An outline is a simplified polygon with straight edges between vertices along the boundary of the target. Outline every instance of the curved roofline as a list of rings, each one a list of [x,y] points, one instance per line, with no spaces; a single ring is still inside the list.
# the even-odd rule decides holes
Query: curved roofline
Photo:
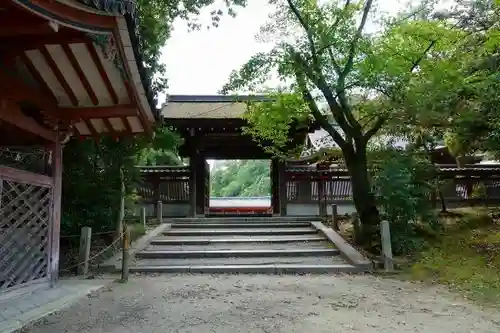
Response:
[[[269,101],[273,99],[267,95],[167,95],[167,104],[170,103],[218,103],[239,102],[256,101],[256,102]]]

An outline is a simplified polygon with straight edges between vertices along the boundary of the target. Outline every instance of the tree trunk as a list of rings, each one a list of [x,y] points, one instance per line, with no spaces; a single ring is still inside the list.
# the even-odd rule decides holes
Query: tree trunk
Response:
[[[120,205],[116,223],[116,239],[120,238],[122,233],[124,216],[125,214],[125,186],[123,169],[121,167],[120,169],[120,176],[119,174],[120,180]]]
[[[357,149],[355,153],[349,154],[345,154],[348,171],[351,177],[352,191],[354,204],[359,216],[361,228],[360,237],[355,241],[359,245],[366,245],[371,246],[373,240],[377,233],[377,229],[380,222],[380,215],[376,203],[375,197],[372,190],[369,178],[366,152],[366,148]]]

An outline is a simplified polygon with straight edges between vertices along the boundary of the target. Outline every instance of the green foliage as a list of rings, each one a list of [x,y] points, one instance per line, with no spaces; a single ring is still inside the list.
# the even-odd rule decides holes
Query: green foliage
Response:
[[[436,220],[432,213],[432,208],[429,201],[430,195],[435,189],[431,181],[434,177],[434,168],[428,160],[422,157],[400,151],[388,149],[385,153],[385,158],[379,161],[374,169],[373,185],[377,200],[383,219],[389,221],[391,228],[391,235],[394,254],[407,254],[418,248],[424,243],[416,229],[424,224],[433,228],[437,228]]]
[[[491,214],[491,209],[480,208],[460,209],[453,212],[455,217],[443,218],[442,224],[446,226],[445,232],[439,234],[435,239],[429,240],[427,246],[419,255],[416,261],[410,268],[411,276],[415,279],[445,284],[453,289],[461,292],[473,300],[491,302],[490,304],[497,305],[500,294],[500,229],[497,221],[492,221]]]
[[[309,108],[304,102],[300,95],[295,94],[275,93],[269,94],[270,100],[261,102],[254,102],[248,103],[248,108],[244,115],[249,125],[243,128],[243,133],[249,135],[267,151],[276,156],[285,156],[290,155],[291,131],[299,129],[303,125],[307,126],[309,119]],[[298,150],[302,147],[294,147]]]
[[[220,197],[237,197],[260,196],[266,196],[270,195],[270,160],[232,160],[226,161],[223,165],[212,171],[211,176],[211,196]]]
[[[126,198],[129,204],[133,199],[133,192],[139,176],[135,167],[140,162],[149,161],[154,165],[156,156],[164,157],[164,154],[175,152],[178,137],[167,128],[159,127],[156,131],[154,139],[145,137],[122,138],[118,141],[106,136],[97,142],[93,140],[85,140],[81,142],[74,139],[69,141],[65,146],[63,163],[64,167],[62,204],[63,210],[61,226],[62,234],[78,233],[82,226],[91,226],[95,232],[113,230],[117,220],[121,197],[121,185],[120,170],[123,170]],[[149,156],[148,152],[152,152],[156,155]]]

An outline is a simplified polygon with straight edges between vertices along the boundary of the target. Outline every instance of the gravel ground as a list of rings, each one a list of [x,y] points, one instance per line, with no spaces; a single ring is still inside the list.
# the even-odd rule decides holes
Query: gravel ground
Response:
[[[161,276],[136,276],[127,284],[117,284],[94,295],[57,314],[51,316],[25,330],[30,333],[78,332],[95,333],[139,333],[190,332],[197,333],[222,332],[309,332],[314,333],[329,332],[380,332],[471,333],[500,332],[500,313],[490,310],[483,310],[438,287],[429,288],[421,285],[369,276],[280,276],[255,275],[165,275]]]

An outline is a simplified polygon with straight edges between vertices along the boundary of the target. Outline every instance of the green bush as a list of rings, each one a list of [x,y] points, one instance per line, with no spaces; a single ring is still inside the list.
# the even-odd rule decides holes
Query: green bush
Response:
[[[382,217],[390,223],[393,250],[395,254],[406,254],[414,251],[423,245],[423,239],[417,230],[422,227],[430,227],[434,229],[439,225],[429,200],[431,193],[436,190],[433,179],[434,167],[426,158],[415,153],[391,149],[384,152],[384,156],[374,169],[373,181],[374,191]]]

